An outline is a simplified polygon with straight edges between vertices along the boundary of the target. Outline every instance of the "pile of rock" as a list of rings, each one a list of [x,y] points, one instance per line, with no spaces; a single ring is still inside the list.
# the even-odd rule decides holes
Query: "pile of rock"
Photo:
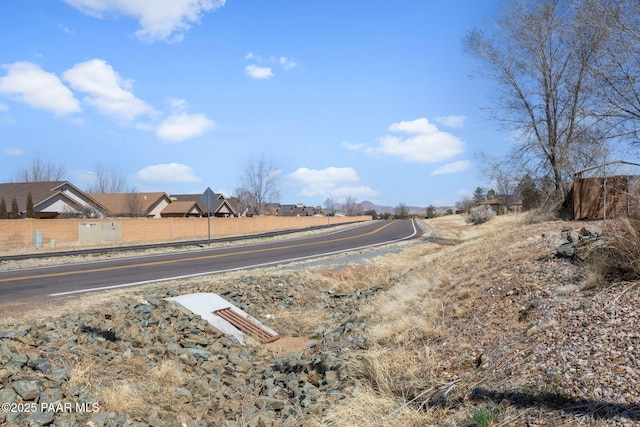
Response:
[[[348,347],[356,351],[368,347],[363,332],[366,324],[354,314],[362,301],[375,295],[383,286],[346,294],[321,291],[311,298],[303,280],[294,278],[273,278],[268,280],[252,277],[243,278],[233,286],[201,286],[135,297],[135,301],[119,301],[82,314],[68,314],[39,321],[18,321],[0,326],[0,401],[5,403],[0,414],[0,423],[15,425],[77,425],[112,426],[126,425],[147,426],[194,425],[198,423],[264,425],[300,424],[300,420],[319,415],[341,399],[352,384],[347,367]],[[213,328],[204,320],[164,298],[190,292],[217,292],[247,312],[268,322],[269,312],[278,307],[311,306],[332,311],[324,323],[311,330],[292,329],[278,332],[313,335],[314,341],[301,351],[288,355],[277,356],[260,345],[244,346]],[[178,372],[170,394],[148,402],[136,411],[121,411],[106,404],[103,390],[145,377],[145,372],[132,373],[132,364],[144,371],[156,370],[169,360]],[[84,374],[77,369],[90,363],[95,371]]]
[[[594,229],[588,229],[583,226],[578,232],[568,226],[563,228],[562,233],[566,241],[559,246],[557,250],[557,257],[574,259],[579,256],[579,252],[587,252],[589,247],[603,243],[600,239],[603,234],[601,229],[598,227],[591,227]]]

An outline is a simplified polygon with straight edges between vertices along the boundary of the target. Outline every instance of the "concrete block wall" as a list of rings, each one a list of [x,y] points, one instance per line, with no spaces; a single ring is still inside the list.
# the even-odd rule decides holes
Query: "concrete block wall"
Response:
[[[208,218],[160,218],[156,219],[138,218],[111,218],[102,220],[74,219],[44,219],[0,220],[0,254],[13,250],[34,247],[34,236],[36,231],[42,234],[42,247],[62,247],[66,248],[88,246],[102,243],[106,246],[117,244],[133,244],[155,242],[208,239]],[[265,232],[304,228],[371,220],[371,216],[343,217],[294,217],[261,216],[245,218],[210,218],[211,238],[261,233]],[[121,224],[122,238],[117,241],[79,241],[79,224],[88,222],[117,222]]]

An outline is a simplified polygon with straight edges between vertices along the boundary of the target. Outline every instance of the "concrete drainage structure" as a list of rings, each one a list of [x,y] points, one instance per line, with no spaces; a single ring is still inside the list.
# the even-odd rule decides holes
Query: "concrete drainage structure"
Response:
[[[226,334],[233,335],[241,344],[246,344],[245,338],[249,336],[261,343],[273,342],[279,338],[278,333],[264,325],[256,319],[215,293],[194,293],[168,298],[166,299],[177,303],[195,314],[199,315],[217,329]]]

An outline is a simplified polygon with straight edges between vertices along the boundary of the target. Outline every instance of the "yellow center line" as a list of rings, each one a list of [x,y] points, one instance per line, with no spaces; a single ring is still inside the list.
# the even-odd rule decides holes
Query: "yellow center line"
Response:
[[[222,254],[207,255],[195,257],[160,261],[156,261],[120,266],[115,266],[68,272],[50,273],[36,275],[24,276],[16,278],[10,278],[0,279],[0,283],[43,278],[57,277],[99,272],[110,271],[152,266],[172,264],[191,261],[196,261],[219,258],[236,255],[241,255],[279,250],[327,243],[353,239],[370,235],[377,233],[389,226],[392,222],[389,222],[383,226],[369,232],[355,236],[338,238],[316,242],[303,243],[293,244],[271,248],[256,249]]]

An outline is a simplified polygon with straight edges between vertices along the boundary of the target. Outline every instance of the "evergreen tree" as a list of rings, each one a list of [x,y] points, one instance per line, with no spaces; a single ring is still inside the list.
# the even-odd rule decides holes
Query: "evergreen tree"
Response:
[[[473,194],[473,198],[476,203],[480,203],[486,200],[485,194],[483,189],[481,187],[477,187]]]
[[[491,189],[487,191],[486,199],[488,200],[496,197],[496,193],[495,190]]]
[[[517,191],[521,197],[526,198],[538,195],[539,191],[534,180],[533,180],[529,174],[525,174],[518,184]]]
[[[10,216],[9,214],[10,219],[18,219],[19,217],[19,210],[16,198],[14,196],[11,203],[11,209]]]
[[[433,205],[429,205],[426,209],[426,218],[434,218],[436,215],[436,209]]]
[[[7,219],[8,217],[8,215],[6,203],[4,198],[1,198],[0,201],[0,219]]]
[[[31,192],[28,192],[26,203],[26,217],[29,218],[33,218],[35,217],[34,206]]]

